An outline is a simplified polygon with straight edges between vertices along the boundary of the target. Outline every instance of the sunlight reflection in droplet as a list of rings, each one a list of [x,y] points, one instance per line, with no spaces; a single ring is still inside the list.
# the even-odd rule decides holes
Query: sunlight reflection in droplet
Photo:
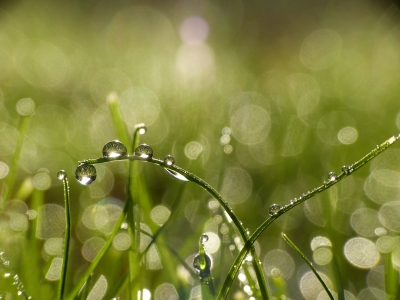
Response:
[[[354,237],[356,238],[349,239],[346,243],[344,247],[344,252],[345,256],[350,263],[357,267],[362,268],[371,268],[377,264],[379,260],[379,253],[376,248],[374,243],[367,239],[360,237]]]

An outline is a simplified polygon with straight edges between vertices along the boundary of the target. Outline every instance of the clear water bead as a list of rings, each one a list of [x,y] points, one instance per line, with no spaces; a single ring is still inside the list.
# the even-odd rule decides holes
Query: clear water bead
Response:
[[[193,266],[196,273],[199,274],[201,273],[201,276],[204,277],[210,275],[211,271],[211,260],[209,256],[210,255],[205,254],[205,268],[201,269],[200,262],[200,254],[197,254],[194,258],[193,262]]]
[[[140,123],[142,124],[137,124],[135,127],[137,131],[138,129],[138,133],[141,135],[145,134],[147,132],[147,128],[144,123]]]
[[[60,170],[59,172],[58,170],[57,177],[59,180],[64,180],[67,176],[67,174],[65,170]]]
[[[189,181],[186,177],[174,171],[167,169],[165,169],[169,174],[182,181]]]
[[[141,144],[135,149],[134,154],[139,157],[142,158],[147,159],[151,159],[153,155],[153,151],[151,147],[146,144]]]
[[[331,171],[328,175],[328,179],[330,183],[331,182],[335,181],[337,177],[336,173],[332,172]]]
[[[103,157],[106,158],[114,158],[127,155],[127,149],[125,145],[119,141],[117,140],[113,140],[109,142],[103,147]]]
[[[96,178],[97,173],[95,167],[92,165],[81,163],[77,168],[75,172],[75,177],[78,182],[83,185],[87,186],[94,182]]]
[[[206,243],[209,239],[208,235],[204,234],[202,234],[200,239],[202,244]]]
[[[169,155],[167,155],[166,157],[165,155],[164,162],[165,164],[169,166],[173,165],[174,163],[175,165],[175,158],[173,156]]]
[[[269,215],[272,216],[276,214],[280,211],[281,208],[282,207],[277,204],[272,204],[269,208]]]

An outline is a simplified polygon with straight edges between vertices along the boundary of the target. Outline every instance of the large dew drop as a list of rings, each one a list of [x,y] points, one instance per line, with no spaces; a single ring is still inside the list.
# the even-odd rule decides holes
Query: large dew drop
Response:
[[[83,185],[87,186],[94,182],[96,178],[96,170],[94,166],[92,165],[81,163],[77,168],[75,174],[75,176],[78,182]]]
[[[134,152],[135,156],[137,156],[144,159],[151,159],[153,155],[153,151],[151,147],[146,144],[141,144],[136,148]]]
[[[282,207],[277,204],[272,204],[269,209],[269,215],[272,216],[276,214],[280,211],[281,208]]]
[[[114,158],[127,155],[127,149],[125,145],[119,141],[117,140],[113,140],[109,142],[103,147],[103,157],[106,158]]]
[[[64,180],[67,176],[66,171],[64,170],[60,170],[57,174],[57,178],[60,180]]]
[[[169,166],[173,165],[174,163],[175,165],[175,158],[173,156],[169,155],[167,155],[164,159],[164,163]]]
[[[201,276],[204,277],[205,277],[211,274],[211,260],[208,254],[205,254],[205,268],[202,269],[200,265],[200,254],[197,254],[194,258],[193,262],[193,266],[196,273],[199,274],[200,274],[201,271]]]

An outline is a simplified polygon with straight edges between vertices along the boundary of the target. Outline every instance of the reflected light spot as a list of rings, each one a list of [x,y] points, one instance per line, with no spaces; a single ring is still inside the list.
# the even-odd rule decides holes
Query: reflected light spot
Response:
[[[27,116],[33,114],[35,109],[35,105],[34,101],[30,98],[24,98],[20,100],[19,100],[16,105],[16,109],[17,113],[23,116]]]
[[[90,292],[87,298],[87,300],[98,300],[103,299],[104,295],[105,295],[107,290],[108,284],[107,280],[104,275],[101,275]]]
[[[341,143],[346,144],[350,144],[354,143],[357,139],[358,138],[358,134],[357,130],[353,127],[343,127],[338,133],[338,139]]]
[[[326,292],[321,284],[315,275],[312,271],[309,271],[302,276],[300,282],[300,288],[301,292],[306,299],[311,300],[317,299],[318,295],[322,291]],[[332,288],[332,284],[330,279],[324,274],[320,272],[318,273],[326,285],[331,291]]]
[[[153,221],[157,224],[161,226],[163,224],[167,221],[171,213],[170,211],[166,206],[162,205],[158,205],[151,210],[150,216]]]
[[[82,254],[85,259],[91,262],[93,262],[96,257],[106,243],[104,239],[97,237],[92,237],[87,240],[84,244],[82,248]]]
[[[154,300],[162,300],[166,299],[171,300],[178,300],[179,298],[178,294],[175,288],[172,284],[168,283],[163,283],[157,287],[154,293]]]
[[[183,42],[189,44],[198,44],[202,43],[207,39],[209,31],[209,27],[207,22],[202,18],[198,16],[191,16],[183,21],[180,26],[179,30],[180,36]]]
[[[273,276],[277,276],[277,272],[282,276],[286,279],[290,279],[293,274],[294,270],[294,262],[292,257],[285,251],[280,249],[269,251],[263,260],[263,266],[265,273]]]
[[[332,259],[333,255],[331,250],[329,248],[325,248],[319,247],[321,248],[316,249],[313,254],[313,259],[317,265],[326,265],[330,263]]]
[[[252,189],[252,182],[251,178],[247,172],[240,168],[228,168],[225,172],[223,180],[222,185],[221,193],[224,197],[229,203],[234,204],[240,203],[246,200],[250,196]]]
[[[41,172],[34,176],[32,182],[34,187],[38,190],[46,190],[49,188],[50,188],[51,183],[51,179],[49,175],[49,174]]]
[[[55,257],[52,261],[52,262],[45,276],[46,279],[50,281],[55,281],[60,279],[61,277],[62,265],[63,259],[58,257]]]
[[[120,251],[128,250],[131,245],[131,240],[130,236],[126,233],[118,233],[114,238],[112,243],[114,248]]]
[[[376,242],[376,247],[380,253],[389,253],[393,251],[396,245],[395,243],[395,239],[389,236],[382,236],[378,238]]]
[[[313,238],[311,242],[311,247],[312,251],[315,251],[317,248],[322,247],[330,247],[332,246],[331,242],[328,238],[321,236],[317,236]]]
[[[65,210],[62,206],[54,204],[46,204],[46,205],[39,207],[37,217],[36,237],[42,239],[46,239],[59,236],[64,233],[65,227]]]
[[[381,226],[381,222],[380,224],[378,217],[378,212],[372,209],[368,208],[363,208],[356,210],[351,216],[350,223],[353,228],[358,234],[371,237],[375,236],[375,230],[376,228]]]
[[[396,232],[400,232],[400,201],[395,201],[387,203],[380,208],[379,215],[379,219],[381,220],[382,224],[386,226],[388,228]]]
[[[207,253],[211,254],[217,252],[220,247],[221,241],[218,235],[212,232],[208,232],[204,233],[208,236],[208,241],[204,243],[204,247]]]
[[[15,231],[25,231],[28,227],[28,219],[26,215],[24,214],[12,214],[10,218],[10,228]]]
[[[232,153],[233,149],[232,145],[225,145],[223,149],[226,154],[228,154]]]
[[[0,179],[4,178],[8,175],[9,171],[9,166],[5,163],[0,161]]]
[[[379,227],[375,229],[375,234],[378,236],[382,236],[387,234],[387,230],[386,229],[382,227]]]
[[[147,289],[142,289],[144,290],[139,290],[138,293],[138,300],[151,300],[151,292]]]
[[[362,268],[371,268],[377,264],[379,260],[379,254],[376,248],[374,243],[367,239],[360,237],[354,237],[356,238],[349,239],[346,243],[344,247],[344,252],[345,256],[350,263],[357,267]]]
[[[185,155],[190,159],[194,160],[197,159],[197,158],[203,150],[203,146],[199,143],[195,141],[191,141],[193,142],[190,142],[185,146],[184,151]]]
[[[64,243],[64,239],[62,238],[51,238],[47,239],[44,245],[44,251],[48,254],[54,256],[63,254],[62,253]]]

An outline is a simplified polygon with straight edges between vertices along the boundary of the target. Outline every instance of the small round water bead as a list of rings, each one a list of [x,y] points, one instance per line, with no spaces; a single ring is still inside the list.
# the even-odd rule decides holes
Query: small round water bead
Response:
[[[328,179],[330,183],[331,182],[335,181],[337,177],[336,173],[332,172],[331,171],[328,175]]]
[[[139,157],[146,159],[151,159],[153,155],[153,151],[151,147],[149,145],[145,144],[141,144],[135,149],[134,154]]]
[[[83,185],[87,186],[94,182],[96,179],[96,175],[97,175],[95,167],[92,165],[81,163],[77,168],[75,174],[75,176],[78,182]]]
[[[193,262],[193,266],[197,274],[200,274],[200,272],[203,277],[210,275],[211,271],[211,260],[208,254],[205,254],[205,267],[202,271],[200,264],[200,254],[197,254],[194,258]]]
[[[103,157],[106,158],[114,158],[127,155],[127,149],[125,145],[119,141],[117,140],[113,140],[109,142],[103,147]]]
[[[277,204],[272,204],[269,208],[269,215],[272,216],[276,214],[280,211],[281,208],[282,207]]]
[[[201,242],[202,244],[206,243],[209,239],[208,235],[204,234],[202,234],[200,240],[201,238]]]
[[[173,165],[174,163],[175,165],[175,158],[173,156],[169,155],[167,155],[166,157],[165,155],[164,162],[165,164],[169,166]]]
[[[145,134],[147,132],[147,128],[144,123],[140,123],[142,124],[137,124],[135,127],[137,131],[138,129],[138,133],[141,135]]]
[[[57,177],[59,180],[64,180],[67,176],[67,174],[65,170],[60,170],[59,172],[58,170]]]

